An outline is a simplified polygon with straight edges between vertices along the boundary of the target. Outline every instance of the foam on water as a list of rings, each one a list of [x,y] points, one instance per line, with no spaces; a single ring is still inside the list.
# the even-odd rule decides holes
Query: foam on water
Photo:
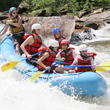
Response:
[[[60,109],[69,110],[73,110],[71,109],[80,110],[106,110],[104,109],[109,110],[110,108],[110,104],[109,97],[110,99],[110,94],[106,94],[105,96],[99,97],[88,97],[78,98],[74,96],[72,97],[68,96],[64,94],[55,87],[51,88],[49,87],[49,83],[43,83],[41,82],[36,84],[31,82],[29,81],[31,80],[16,80],[16,78],[6,77],[8,78],[2,79],[0,81],[0,89],[1,87],[0,94],[0,108],[4,110],[24,110],[45,110],[62,110]],[[10,74],[15,74],[13,73],[12,73]]]

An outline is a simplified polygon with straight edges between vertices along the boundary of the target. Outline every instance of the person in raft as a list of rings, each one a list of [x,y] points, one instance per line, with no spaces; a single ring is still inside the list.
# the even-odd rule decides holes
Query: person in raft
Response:
[[[69,48],[70,42],[67,40],[65,39],[61,41],[61,45],[62,49],[60,52],[59,51],[56,57],[57,58],[62,59],[60,58],[64,58],[63,63],[64,61],[64,64],[68,63],[66,64],[72,64],[72,63],[76,57],[77,55],[77,53],[76,53],[74,48],[70,47]]]
[[[44,49],[41,53],[39,58],[37,62],[38,66],[36,67],[41,71],[42,71],[46,69],[49,69],[48,73],[49,72],[53,72],[53,68],[50,69],[50,67],[56,58],[57,50],[59,46],[59,42],[53,39],[49,41],[48,48]]]
[[[52,32],[54,36],[55,40],[57,40],[59,42],[59,46],[58,49],[59,49],[63,48],[61,46],[61,42],[64,38],[65,39],[61,34],[61,30],[57,27],[53,29]]]
[[[22,18],[19,14],[18,16],[17,9],[15,7],[11,7],[9,10],[9,18],[6,22],[6,24],[8,24],[0,34],[0,36],[1,36],[7,32],[8,28],[9,27],[12,34],[12,36],[15,46],[15,51],[19,54],[21,53],[19,52],[23,53],[22,52],[21,50],[20,52],[20,46],[23,41],[24,41],[23,37],[25,33],[24,26],[23,28],[22,22]]]
[[[94,56],[98,55],[97,54],[93,52],[88,52],[87,50],[87,46],[85,44],[81,44],[83,45],[80,45],[79,50],[80,53],[75,59],[71,66],[80,65],[84,66],[85,67],[81,67],[77,67],[76,69],[73,67],[64,67],[65,70],[69,70],[69,72],[82,72],[91,71],[95,72],[96,70],[95,64],[94,61]],[[85,66],[86,65],[91,65],[91,67],[86,67]]]
[[[39,36],[40,32],[40,31],[42,28],[40,24],[36,23],[37,24],[33,24],[31,28],[32,32],[32,34],[28,34],[24,36],[25,41],[21,44],[21,48],[25,55],[28,57],[27,62],[28,62],[34,65],[34,66],[38,65],[36,64],[36,60],[37,60],[39,56],[37,55],[36,55],[32,57],[32,55],[38,52],[38,50],[41,46],[45,46],[45,45],[42,41],[41,37]]]

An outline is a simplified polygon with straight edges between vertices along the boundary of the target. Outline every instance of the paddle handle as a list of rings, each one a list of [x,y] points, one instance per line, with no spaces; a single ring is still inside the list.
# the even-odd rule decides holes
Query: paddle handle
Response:
[[[41,52],[38,52],[34,54],[33,53],[32,57],[39,54]],[[21,61],[28,59],[28,57],[22,60]]]
[[[0,32],[1,33],[5,28],[8,24],[6,24]]]
[[[63,66],[66,67],[92,67],[94,65],[74,65],[72,66]]]
[[[61,64],[71,65],[72,63],[61,62]]]
[[[56,63],[49,67],[51,68],[55,66],[57,64],[61,63],[63,61],[61,60],[56,62],[54,62]],[[45,69],[46,72],[48,69]]]

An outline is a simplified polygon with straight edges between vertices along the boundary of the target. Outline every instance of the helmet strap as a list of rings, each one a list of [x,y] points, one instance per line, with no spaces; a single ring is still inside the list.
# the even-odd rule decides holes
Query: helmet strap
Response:
[[[35,29],[33,29],[32,32],[33,33],[38,36],[38,35],[35,31]]]
[[[50,46],[49,49],[50,47],[51,51],[55,52],[56,55],[56,52],[53,48],[55,47]]]

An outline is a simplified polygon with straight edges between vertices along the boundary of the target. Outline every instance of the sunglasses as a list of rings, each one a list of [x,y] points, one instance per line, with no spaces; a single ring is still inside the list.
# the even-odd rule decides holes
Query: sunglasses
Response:
[[[17,12],[12,12],[12,14],[17,14]]]

